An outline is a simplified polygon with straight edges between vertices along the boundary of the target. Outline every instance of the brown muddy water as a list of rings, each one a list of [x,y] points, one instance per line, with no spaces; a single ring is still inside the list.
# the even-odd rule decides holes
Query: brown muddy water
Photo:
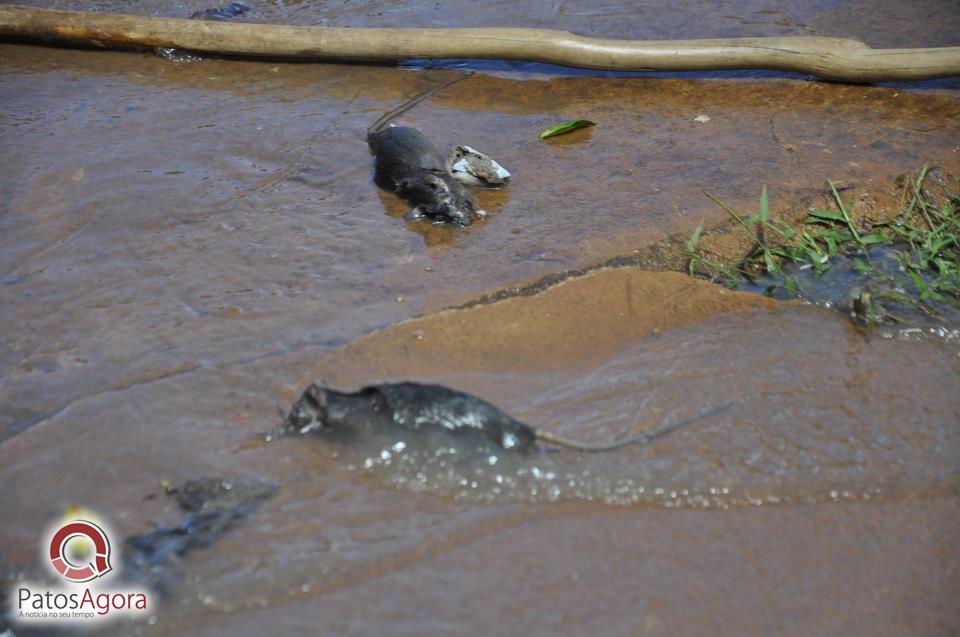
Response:
[[[909,86],[850,86],[789,76],[605,77],[530,65],[491,65],[403,116],[442,147],[465,142],[494,157],[514,174],[509,189],[477,195],[491,217],[464,230],[403,222],[404,206],[372,185],[364,131],[379,114],[458,72],[453,68],[415,69],[218,60],[179,65],[150,54],[69,50],[0,43],[0,510],[0,558],[7,584],[38,572],[39,535],[72,504],[95,510],[121,538],[180,516],[158,485],[206,476],[256,476],[277,484],[277,493],[212,547],[189,554],[174,592],[147,622],[100,627],[100,633],[158,635],[362,634],[947,635],[960,631],[960,498],[960,346],[953,337],[914,339],[857,330],[839,312],[727,291],[676,273],[603,268],[533,293],[512,293],[547,277],[681,241],[701,222],[737,247],[704,189],[736,207],[752,207],[764,183],[778,211],[825,201],[825,179],[845,180],[869,215],[893,211],[893,179],[928,162],[960,175],[960,107],[955,80]],[[954,2],[824,3],[663,3],[254,3],[250,20],[345,26],[542,26],[607,37],[661,38],[812,34],[858,37],[875,46],[958,45],[960,10]],[[651,444],[597,455],[550,451],[526,458],[465,448],[455,440],[396,434],[338,447],[319,437],[251,445],[314,380],[343,389],[399,379],[437,382],[482,396],[527,423],[595,443],[639,432],[731,400],[734,406]],[[185,16],[206,4],[38,2],[34,6]],[[599,126],[545,143],[536,139],[541,128],[569,117],[588,117]]]

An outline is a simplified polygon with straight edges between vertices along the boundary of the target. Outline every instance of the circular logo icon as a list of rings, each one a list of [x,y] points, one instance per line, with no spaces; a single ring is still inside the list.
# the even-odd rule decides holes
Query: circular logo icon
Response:
[[[94,523],[83,520],[74,520],[63,525],[54,534],[49,545],[49,556],[54,569],[69,581],[79,583],[89,581],[108,573],[112,568],[110,564],[110,544],[105,532]],[[83,540],[84,544],[92,546],[92,555],[87,555],[82,559],[90,559],[86,564],[78,564],[73,561],[78,559],[70,553],[68,546],[73,540]]]

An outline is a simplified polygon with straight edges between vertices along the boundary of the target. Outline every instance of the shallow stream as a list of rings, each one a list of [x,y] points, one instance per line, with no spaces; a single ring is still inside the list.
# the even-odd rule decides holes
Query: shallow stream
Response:
[[[708,231],[726,222],[704,189],[738,209],[749,208],[767,184],[772,208],[825,205],[828,179],[851,181],[863,207],[883,210],[896,177],[929,162],[959,175],[960,107],[956,79],[905,86],[852,86],[771,73],[613,76],[518,64],[474,65],[480,72],[404,115],[442,148],[465,142],[495,158],[514,174],[510,188],[477,196],[490,217],[464,231],[404,221],[405,206],[372,186],[364,129],[383,112],[460,71],[461,62],[395,68],[208,59],[179,65],[148,52],[81,51],[2,43],[0,53],[0,506],[3,583],[37,572],[40,534],[72,504],[95,510],[119,539],[179,524],[181,513],[159,487],[209,476],[264,479],[277,493],[209,547],[191,551],[179,585],[148,622],[102,628],[104,633],[157,635],[366,634],[950,634],[960,627],[954,592],[959,589],[960,346],[955,339],[892,339],[856,328],[839,312],[730,291],[678,274],[630,267],[567,275],[608,260],[669,252],[702,222]],[[860,37],[875,47],[957,45],[960,15],[955,2],[824,2],[581,3],[254,2],[250,20],[345,26],[531,26],[637,39],[811,34]],[[557,451],[526,458],[461,446],[454,440],[396,434],[339,447],[319,438],[250,444],[274,426],[310,381],[345,389],[399,379],[441,383],[476,394],[532,425],[596,443],[645,430],[732,400],[733,406],[648,445],[599,455]],[[206,4],[158,2],[27,2],[35,6],[188,16]],[[538,131],[571,116],[599,124],[544,144]]]

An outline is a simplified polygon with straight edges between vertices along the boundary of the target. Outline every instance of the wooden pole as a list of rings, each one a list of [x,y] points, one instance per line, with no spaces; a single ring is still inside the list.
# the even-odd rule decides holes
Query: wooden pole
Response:
[[[99,13],[59,11],[0,5],[0,38],[11,40],[38,40],[77,45],[124,48],[165,47],[216,54],[328,61],[359,61],[390,62],[402,59],[452,58],[521,60],[579,67],[614,70],[689,71],[744,69],[774,69],[809,74],[825,79],[854,82],[905,81],[960,75],[960,47],[917,49],[872,49],[859,41],[821,37],[780,37],[677,41],[639,41],[595,39],[552,30],[512,28],[415,29],[405,28],[340,28],[220,22]]]

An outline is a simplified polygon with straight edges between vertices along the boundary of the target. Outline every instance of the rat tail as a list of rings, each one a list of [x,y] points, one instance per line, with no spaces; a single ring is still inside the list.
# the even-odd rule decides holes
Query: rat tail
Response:
[[[560,435],[542,431],[538,429],[536,435],[537,440],[541,442],[580,451],[592,452],[607,451],[634,444],[647,444],[660,437],[692,423],[727,410],[732,407],[733,402],[729,401],[718,406],[710,408],[692,417],[674,423],[666,424],[640,435],[619,440],[611,443],[593,444],[570,439]]]
[[[468,71],[418,95],[404,104],[392,110],[385,113],[379,118],[368,128],[367,134],[368,142],[372,136],[380,132],[395,118],[401,115],[435,94],[453,84],[463,80],[473,75],[473,71]]]

